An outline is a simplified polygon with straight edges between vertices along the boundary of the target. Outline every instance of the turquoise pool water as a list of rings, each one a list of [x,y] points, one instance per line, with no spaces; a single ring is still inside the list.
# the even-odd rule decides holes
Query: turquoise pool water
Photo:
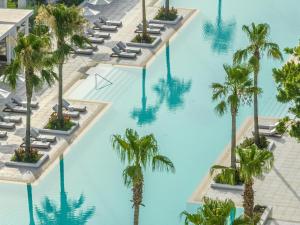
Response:
[[[2,205],[0,212],[1,225],[45,224],[72,225],[88,224],[93,225],[132,225],[131,191],[124,187],[122,177],[123,166],[111,148],[110,138],[113,133],[123,133],[126,127],[136,128],[141,134],[153,132],[158,140],[161,152],[171,158],[177,169],[176,174],[154,173],[146,173],[145,178],[144,207],[141,208],[140,225],[181,225],[179,213],[189,207],[186,202],[229,140],[230,136],[230,119],[229,114],[221,118],[214,113],[209,86],[212,82],[224,80],[223,63],[230,63],[233,52],[247,42],[241,31],[241,25],[253,22],[268,22],[272,29],[270,37],[282,47],[295,45],[300,35],[300,21],[294,18],[300,13],[298,0],[275,1],[269,0],[240,1],[236,0],[217,1],[207,0],[175,0],[171,2],[179,7],[198,8],[200,13],[170,42],[169,47],[165,47],[151,64],[145,69],[114,68],[104,75],[114,83],[101,89],[102,83],[95,89],[94,77],[88,78],[69,97],[96,100],[113,101],[110,109],[84,136],[80,141],[73,145],[69,152],[37,185],[31,186],[8,184],[0,184],[0,197]],[[281,116],[286,113],[287,107],[276,102],[275,97],[276,91],[270,70],[281,63],[264,60],[259,83],[265,88],[260,103],[260,114],[267,116]],[[240,112],[238,120],[239,124],[252,113],[252,108],[244,107]]]

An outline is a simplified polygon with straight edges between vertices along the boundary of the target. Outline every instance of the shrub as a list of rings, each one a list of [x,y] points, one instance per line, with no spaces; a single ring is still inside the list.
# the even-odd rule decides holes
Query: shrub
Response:
[[[151,37],[149,34],[145,35],[137,34],[132,41],[132,42],[139,43],[147,43],[151,44],[155,39],[156,38]]]
[[[42,155],[38,153],[38,150],[34,149],[31,148],[29,152],[25,151],[26,150],[22,147],[21,147],[17,149],[11,159],[12,161],[19,162],[35,163],[40,159]]]
[[[68,116],[64,116],[64,126],[62,127],[59,120],[56,112],[53,112],[51,115],[47,124],[45,127],[47,129],[59,130],[66,131],[72,129],[70,128],[76,124],[70,120],[72,119]]]
[[[254,137],[248,138],[246,137],[244,140],[238,147],[242,148],[246,148],[252,146],[254,143],[255,145]],[[269,142],[265,136],[261,135],[260,138],[260,146],[256,146],[260,149],[266,149],[268,147],[269,143]]]
[[[238,170],[234,170],[231,168],[223,168],[220,173],[219,173],[213,178],[216,183],[232,185],[242,184],[243,182],[239,175],[239,171]]]
[[[163,20],[172,21],[176,19],[178,14],[177,8],[176,10],[173,6],[170,10],[169,8],[169,13],[165,7],[161,7],[158,11],[157,15],[154,18],[154,19],[159,20]]]

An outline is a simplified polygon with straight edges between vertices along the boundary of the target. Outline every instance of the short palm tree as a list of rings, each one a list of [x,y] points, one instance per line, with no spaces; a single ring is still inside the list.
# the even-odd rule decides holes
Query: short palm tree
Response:
[[[124,138],[120,135],[113,135],[112,139],[112,143],[113,147],[117,152],[120,157],[121,161],[127,163],[127,167],[123,170],[123,176],[125,185],[132,188],[133,194],[132,203],[133,201],[134,215],[134,225],[139,225],[139,209],[142,204],[144,179],[144,172],[148,166],[152,166],[152,171],[160,170],[161,171],[168,171],[175,172],[175,168],[173,164],[170,159],[165,156],[159,154],[157,142],[153,134],[148,135],[140,137],[137,132],[131,129],[126,129]]]
[[[243,203],[245,215],[253,219],[254,199],[254,193],[253,188],[254,178],[259,178],[265,173],[270,171],[273,167],[274,157],[272,152],[265,150],[261,150],[255,145],[253,145],[245,149],[237,148],[237,154],[240,160],[240,166],[239,170],[240,176],[243,180],[245,185],[244,196],[243,194],[244,199],[244,203]]]
[[[86,21],[81,12],[79,8],[74,6],[68,7],[63,4],[49,4],[47,5],[43,5],[39,8],[37,17],[36,18],[36,22],[39,24],[47,25],[50,29],[52,35],[56,40],[56,49],[54,52],[54,56],[58,65],[58,79],[59,83],[58,104],[58,119],[62,128],[64,126],[63,113],[62,99],[63,95],[63,65],[69,55],[70,55],[74,45],[81,47],[84,43],[88,42],[82,33]]]
[[[181,212],[181,216],[185,216],[185,225],[193,224],[194,225],[228,225],[226,224],[235,225],[252,225],[251,220],[246,217],[241,216],[236,219],[236,209],[235,205],[233,201],[228,199],[224,200],[225,201],[211,199],[207,197],[203,197],[203,206],[198,209],[196,213],[190,213],[186,211]]]
[[[270,29],[269,25],[265,23],[261,24],[257,24],[252,23],[250,27],[245,25],[242,28],[246,34],[249,40],[249,45],[244,49],[239,50],[235,53],[233,58],[235,63],[239,63],[244,60],[248,60],[248,62],[252,65],[253,69],[254,78],[253,79],[254,83],[254,87],[257,88],[258,86],[258,76],[260,69],[260,60],[265,52],[268,56],[274,59],[278,59],[282,60],[282,55],[278,45],[275,43],[269,41],[269,37]],[[254,119],[255,142],[258,146],[260,143],[258,124],[258,94],[254,92]]]
[[[232,128],[231,137],[231,167],[236,169],[236,156],[235,152],[236,144],[236,119],[240,105],[244,103],[250,103],[254,90],[251,79],[249,79],[249,75],[251,71],[248,66],[238,65],[234,66],[224,65],[224,69],[226,73],[225,81],[223,84],[219,83],[212,83],[211,87],[213,91],[212,99],[215,101],[219,101],[215,109],[218,114],[223,115],[229,107],[231,114],[231,124]]]
[[[53,84],[56,78],[56,74],[52,70],[52,65],[51,54],[50,56],[49,51],[51,44],[50,39],[48,35],[36,35],[31,33],[27,36],[21,34],[18,36],[16,46],[14,49],[15,57],[11,63],[6,69],[4,76],[4,81],[10,85],[12,89],[16,89],[17,81],[19,77],[24,73],[27,103],[26,123],[26,127],[25,148],[27,154],[29,154],[31,149],[30,140],[31,116],[31,102],[34,89],[40,88],[44,81],[49,85]]]

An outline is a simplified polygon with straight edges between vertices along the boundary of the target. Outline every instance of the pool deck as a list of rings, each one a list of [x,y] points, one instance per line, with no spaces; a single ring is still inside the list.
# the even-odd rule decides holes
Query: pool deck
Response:
[[[271,217],[274,221],[269,221],[269,224],[296,224],[300,223],[300,176],[299,172],[300,166],[300,156],[299,152],[300,148],[300,143],[287,135],[285,135],[281,138],[268,138],[276,143],[273,151],[275,159],[274,166],[271,172],[267,174],[261,179],[256,179],[254,183],[255,199],[255,204],[267,205],[273,208]],[[222,191],[210,188],[210,186],[212,179],[208,174],[200,184],[189,200],[189,203],[199,204],[204,195],[214,198],[223,199],[229,198],[233,200],[238,207],[242,207],[242,192],[230,191]],[[244,137],[251,136],[251,132],[253,128],[252,118],[248,118],[241,127],[237,135],[237,142],[239,143]],[[228,145],[222,153],[220,157],[214,164],[229,165],[230,159],[230,145]],[[260,118],[261,123],[270,124],[277,120],[276,118]],[[277,223],[276,220],[281,221],[287,221],[284,223]]]

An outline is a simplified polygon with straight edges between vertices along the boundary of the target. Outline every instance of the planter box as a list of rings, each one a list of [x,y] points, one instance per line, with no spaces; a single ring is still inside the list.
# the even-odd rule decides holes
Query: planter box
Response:
[[[244,185],[234,185],[222,184],[213,182],[212,184],[211,182],[211,188],[215,189],[224,190],[239,191],[244,191]]]
[[[71,129],[67,131],[56,130],[50,129],[39,129],[39,132],[42,133],[50,134],[55,135],[69,135],[73,134],[78,127],[79,127],[79,123],[75,123],[75,125],[71,127]]]
[[[34,169],[38,168],[44,164],[49,158],[49,155],[47,154],[43,154],[41,158],[37,161],[39,162],[33,163],[18,162],[10,161],[5,163],[6,166],[13,167],[19,167],[34,168]]]
[[[259,225],[265,225],[272,212],[272,207],[267,207],[264,211],[264,212],[261,217],[258,223],[256,224]]]
[[[178,15],[176,19],[172,21],[164,20],[159,20],[153,19],[148,22],[152,23],[160,24],[171,25],[177,25],[183,18],[180,14],[180,16]]]
[[[151,44],[147,43],[143,43],[129,42],[126,43],[127,45],[133,47],[148,48],[153,48],[157,47],[157,45],[161,42],[161,38],[159,37],[154,37],[155,39]]]

